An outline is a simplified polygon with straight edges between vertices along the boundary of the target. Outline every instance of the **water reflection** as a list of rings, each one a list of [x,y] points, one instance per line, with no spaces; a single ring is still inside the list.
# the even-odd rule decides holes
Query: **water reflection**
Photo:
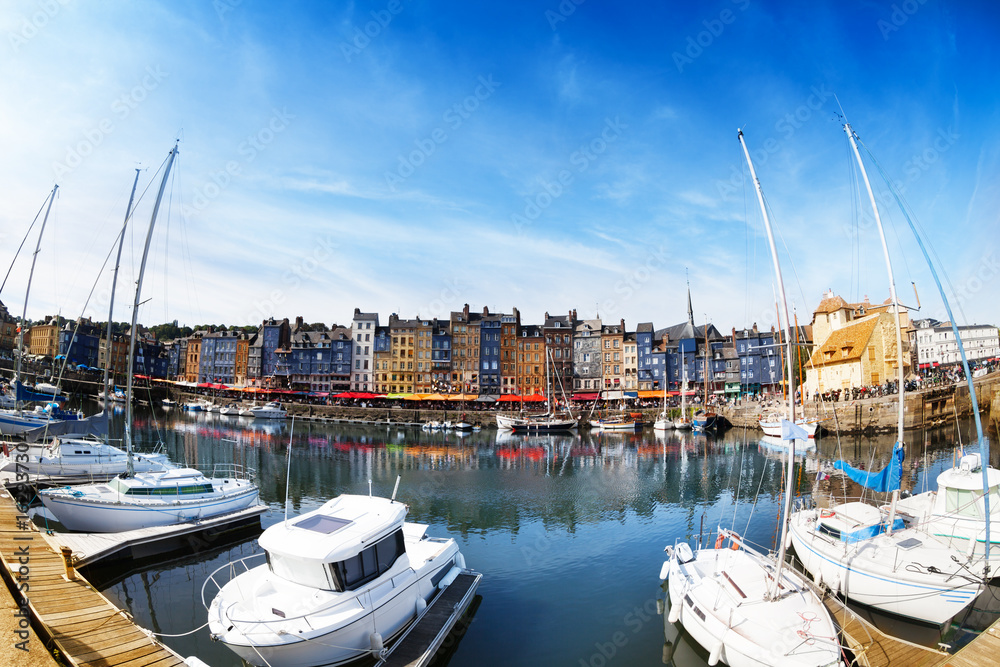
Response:
[[[257,469],[262,499],[272,510],[261,519],[265,527],[282,519],[286,494],[294,514],[310,511],[340,493],[367,493],[369,479],[376,493],[390,495],[397,475],[403,477],[398,496],[410,506],[410,521],[430,524],[429,534],[456,537],[470,566],[483,572],[482,603],[451,659],[451,665],[594,665],[613,646],[615,664],[662,664],[664,657],[664,619],[655,614],[655,600],[662,596],[657,579],[665,545],[709,535],[719,525],[733,527],[753,543],[768,548],[774,545],[782,490],[782,451],[761,443],[759,433],[735,428],[721,437],[690,432],[594,433],[539,435],[500,434],[492,430],[466,434],[387,426],[330,425],[308,422],[266,422],[208,414],[141,410],[135,427],[140,442],[150,445],[162,441],[173,460],[210,469],[214,463],[242,463]],[[204,579],[214,568],[257,551],[255,539],[234,545],[196,544],[196,554],[151,566],[104,583],[104,588],[150,629],[175,635],[206,623],[199,592]],[[803,465],[795,480],[798,493],[810,493],[817,475],[842,453],[855,465],[875,465],[891,451],[892,436],[845,440],[828,437],[818,440],[814,451],[796,452]],[[906,482],[915,488],[950,463],[954,428],[917,435],[919,465],[908,467]],[[214,666],[239,665],[236,656],[201,632],[164,641],[183,655],[196,655]],[[682,635],[669,642],[673,664],[704,664]],[[285,474],[290,444],[290,476]]]

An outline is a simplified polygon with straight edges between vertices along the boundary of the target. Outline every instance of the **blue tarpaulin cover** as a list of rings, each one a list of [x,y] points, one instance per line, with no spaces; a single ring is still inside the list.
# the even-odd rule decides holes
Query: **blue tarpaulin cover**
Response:
[[[879,472],[868,471],[855,469],[842,460],[837,460],[834,464],[834,468],[842,471],[851,479],[867,488],[880,492],[888,492],[898,490],[900,486],[902,467],[904,456],[903,446],[901,442],[897,442],[894,447],[889,464]]]
[[[15,382],[16,394],[16,400],[22,402],[38,402],[65,401],[67,397],[61,396],[54,396],[50,393],[35,392],[25,388],[19,381]]]

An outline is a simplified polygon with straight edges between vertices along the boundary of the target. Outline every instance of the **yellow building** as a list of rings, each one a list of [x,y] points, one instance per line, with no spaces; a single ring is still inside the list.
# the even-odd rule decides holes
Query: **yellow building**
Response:
[[[28,348],[29,354],[53,358],[58,354],[59,322],[59,318],[51,318],[44,324],[31,327],[28,331]]]
[[[198,332],[188,338],[185,372],[185,382],[197,383],[199,375],[201,340],[202,333]]]
[[[521,395],[545,394],[547,390],[546,385],[546,348],[542,327],[538,325],[526,325],[521,327],[521,334],[517,339],[516,391]]]
[[[618,325],[601,325],[601,344],[602,378],[603,390],[622,390],[624,386],[625,373],[624,350],[625,323],[623,318]]]
[[[623,345],[623,357],[624,389],[630,391],[636,391],[639,389],[638,380],[638,360],[636,332],[624,334]]]
[[[901,356],[905,375],[910,365],[909,345],[904,335],[902,355],[897,349],[895,315],[890,304],[871,305],[867,300],[860,303],[849,303],[831,292],[827,293],[814,313],[813,324],[814,349],[806,369],[805,392],[807,396],[832,390],[875,385],[896,379]],[[904,331],[909,328],[909,317],[905,310],[900,311],[900,321]]]
[[[390,340],[390,348],[389,355],[390,361],[388,393],[415,393],[416,335],[416,320],[400,320],[396,314],[391,314],[389,320]]]

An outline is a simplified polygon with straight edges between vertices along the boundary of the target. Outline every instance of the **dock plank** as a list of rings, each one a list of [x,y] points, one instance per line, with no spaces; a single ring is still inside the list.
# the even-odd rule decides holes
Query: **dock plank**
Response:
[[[5,489],[0,494],[0,557],[3,574],[9,587],[13,586],[22,566],[27,567],[30,585],[27,595],[29,611],[48,633],[43,641],[50,639],[68,663],[77,667],[179,667],[185,663],[178,655],[135,626],[116,606],[79,575],[77,580],[65,580],[62,556],[57,551],[59,538],[54,536],[51,540],[21,523],[12,498]],[[26,566],[18,557],[28,548],[29,558]],[[97,541],[105,545],[109,540],[105,537]]]
[[[464,610],[458,608],[463,602],[467,607],[482,575],[471,573],[461,573],[435,600],[415,623],[393,647],[383,662],[387,667],[412,667],[428,664],[433,658],[440,644]]]

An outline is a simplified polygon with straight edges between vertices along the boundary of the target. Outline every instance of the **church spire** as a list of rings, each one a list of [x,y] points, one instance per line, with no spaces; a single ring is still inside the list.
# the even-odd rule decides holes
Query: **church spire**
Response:
[[[686,270],[687,287],[688,307],[688,322],[693,328],[694,323],[692,303],[691,299],[690,284],[689,278],[687,278],[687,268]]]

